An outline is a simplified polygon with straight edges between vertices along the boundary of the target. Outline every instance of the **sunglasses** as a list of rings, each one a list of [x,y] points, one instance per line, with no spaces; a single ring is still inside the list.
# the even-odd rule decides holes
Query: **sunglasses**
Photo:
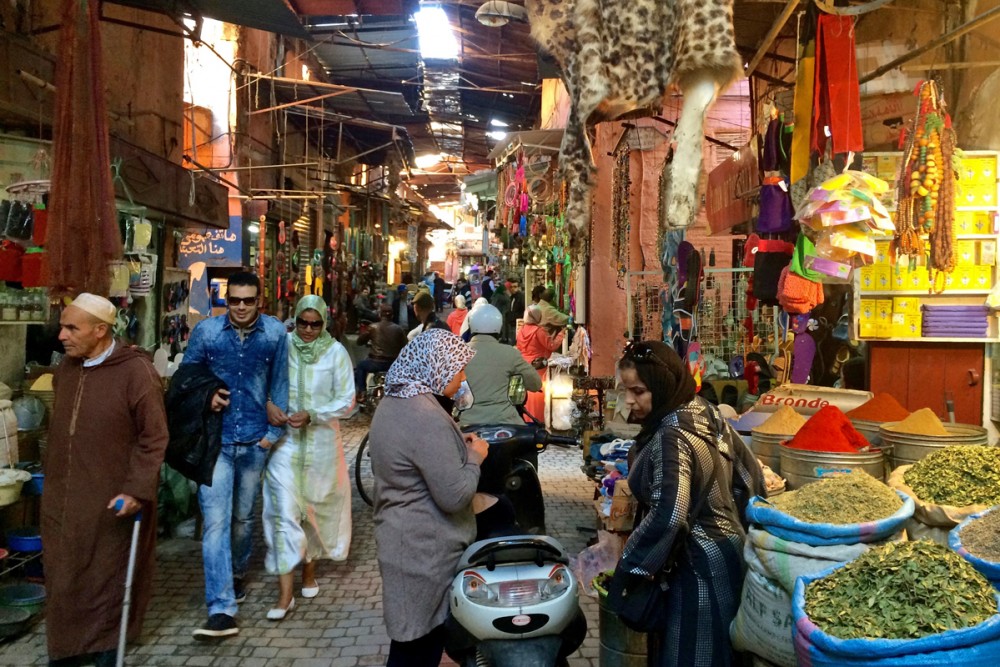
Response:
[[[296,325],[301,328],[316,329],[321,329],[323,325],[322,320],[314,321],[308,321],[301,318],[296,318]]]
[[[663,366],[667,366],[666,362],[657,356],[651,347],[641,342],[637,343],[631,342],[626,345],[622,357],[638,363],[654,363]]]
[[[227,296],[227,302],[229,306],[237,306],[241,304],[241,303],[247,306],[251,306],[257,303],[258,298],[257,296],[251,297],[243,297]]]

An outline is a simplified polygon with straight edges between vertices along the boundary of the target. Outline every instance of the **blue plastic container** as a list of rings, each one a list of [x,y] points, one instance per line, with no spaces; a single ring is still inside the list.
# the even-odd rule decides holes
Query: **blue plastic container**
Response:
[[[6,536],[7,548],[12,551],[30,553],[42,551],[42,542],[39,529],[36,527],[26,527],[7,531]]]

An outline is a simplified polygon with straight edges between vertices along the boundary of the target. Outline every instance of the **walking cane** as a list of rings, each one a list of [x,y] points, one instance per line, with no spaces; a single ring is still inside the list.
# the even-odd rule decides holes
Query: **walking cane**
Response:
[[[116,660],[116,667],[123,667],[124,661],[127,629],[131,599],[131,590],[133,581],[141,519],[141,510],[134,517],[131,544],[126,576],[122,614]],[[115,511],[120,511],[125,503],[120,498],[114,505]]]

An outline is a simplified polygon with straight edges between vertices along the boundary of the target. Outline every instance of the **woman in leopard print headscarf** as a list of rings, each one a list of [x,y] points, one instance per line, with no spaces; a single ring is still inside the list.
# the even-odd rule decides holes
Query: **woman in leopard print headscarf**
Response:
[[[448,330],[429,329],[407,344],[386,375],[386,393],[373,418],[368,438],[375,481],[374,511],[378,561],[382,578],[384,619],[391,642],[387,666],[439,664],[444,646],[444,623],[448,614],[447,592],[462,552],[476,537],[476,520],[471,506],[487,450],[486,442],[463,434],[437,398],[453,398],[465,377],[464,369],[475,352]]]

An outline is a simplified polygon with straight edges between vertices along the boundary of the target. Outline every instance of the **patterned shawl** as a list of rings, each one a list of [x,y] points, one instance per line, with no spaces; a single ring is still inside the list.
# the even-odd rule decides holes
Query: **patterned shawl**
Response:
[[[387,396],[402,398],[409,398],[425,393],[442,395],[445,388],[473,357],[475,352],[457,336],[444,329],[428,329],[405,346],[387,374],[385,382]]]

